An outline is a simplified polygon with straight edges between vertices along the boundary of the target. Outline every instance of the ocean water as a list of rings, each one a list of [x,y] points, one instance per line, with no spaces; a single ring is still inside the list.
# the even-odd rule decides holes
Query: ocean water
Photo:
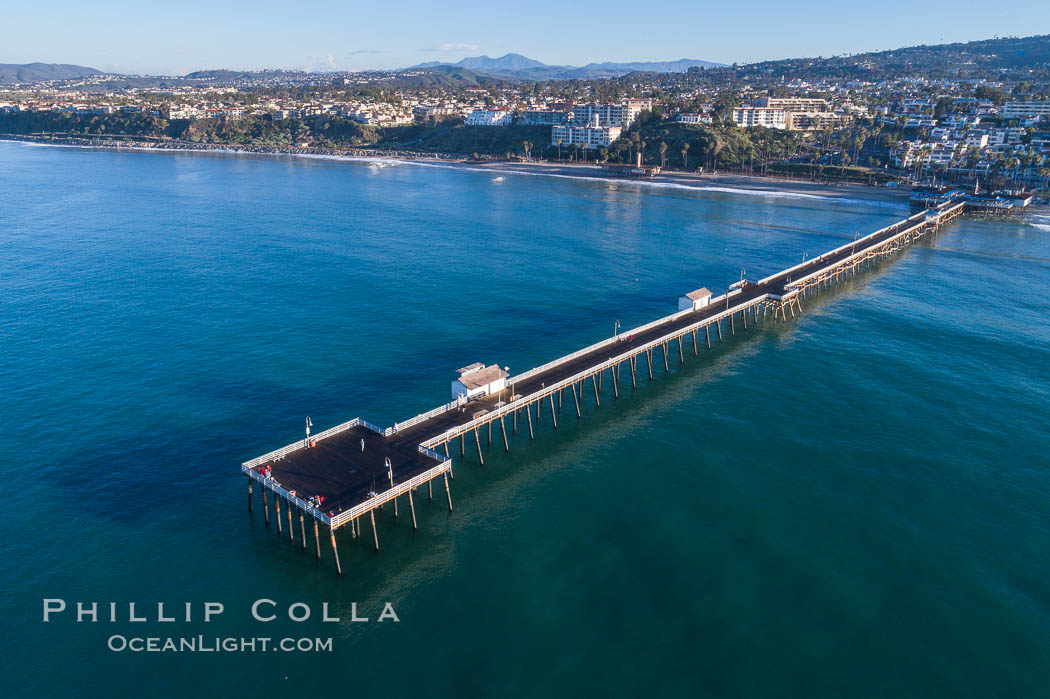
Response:
[[[745,274],[753,280],[885,225],[907,212],[895,203],[747,194],[321,159],[104,152],[0,142],[0,411],[7,425],[4,454],[2,692],[7,696],[266,696],[272,693],[373,696],[1045,697],[1050,665],[1050,476],[1045,446],[1050,420],[1050,219],[964,220],[832,292],[806,300],[799,319],[752,329],[651,381],[552,430],[546,413],[536,439],[456,460],[455,513],[419,497],[419,532],[387,510],[379,518],[380,552],[339,532],[343,577],[336,577],[327,541],[321,559],[263,525],[260,507],[250,516],[240,462],[299,438],[305,414],[319,430],[358,415],[384,426],[446,401],[454,369],[474,361],[497,362],[519,372],[625,328],[674,310],[678,294],[705,285],[718,291]],[[110,637],[191,637],[332,638],[332,652],[118,652],[107,649]],[[260,624],[248,610],[260,597],[277,601],[279,620]],[[100,621],[75,621],[75,602],[100,602]],[[64,598],[71,609],[42,624],[43,599]],[[193,621],[157,622],[157,601],[181,617],[189,601]],[[311,619],[295,624],[284,613],[294,601],[311,605]],[[224,603],[224,612],[207,624],[200,619],[205,601]],[[107,622],[109,602],[120,603],[122,622]],[[151,620],[127,622],[129,601]],[[388,601],[400,621],[376,621]],[[321,622],[322,602],[341,622]]]

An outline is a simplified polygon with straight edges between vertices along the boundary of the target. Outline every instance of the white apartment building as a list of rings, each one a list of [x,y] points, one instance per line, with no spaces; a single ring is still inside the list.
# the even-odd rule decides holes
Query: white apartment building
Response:
[[[711,124],[713,120],[710,115],[695,113],[684,113],[678,115],[676,119],[677,123],[698,124]]]
[[[779,108],[757,107],[738,107],[733,110],[733,120],[739,126],[747,128],[759,126],[771,128],[787,129],[785,110]]]
[[[989,138],[987,133],[981,132],[970,132],[967,136],[965,142],[967,147],[981,149],[986,148],[989,144]]]
[[[586,148],[595,148],[609,145],[620,137],[623,128],[616,126],[605,126],[595,125],[592,120],[592,125],[588,126],[572,125],[561,125],[552,127],[551,145],[557,145],[560,139],[561,145],[570,147],[580,145]]]
[[[940,143],[933,145],[929,158],[930,164],[946,166],[950,165],[952,160],[955,156],[956,152],[956,145],[953,141],[948,143]]]
[[[785,111],[785,120],[786,128],[798,131],[815,131],[826,128],[833,128],[847,121],[850,117],[832,112],[807,112]]]
[[[824,112],[828,111],[828,106],[826,100],[818,98],[808,98],[798,97],[778,98],[767,97],[758,99],[755,103],[756,106],[778,109],[783,109],[790,112]]]
[[[517,122],[523,125],[563,125],[568,123],[571,113],[566,111],[544,110],[529,110],[521,113],[518,117]]]
[[[1028,117],[1050,117],[1050,100],[1043,100],[1041,101],[1031,101],[1027,102],[1013,101],[1005,103],[1002,109],[1002,116],[1009,119],[1018,119]]]
[[[651,100],[629,99],[619,103],[583,104],[573,106],[572,121],[576,124],[590,124],[596,117],[600,127],[615,126],[627,128],[634,122],[643,110],[650,109],[652,105]]]
[[[499,109],[474,109],[467,117],[465,123],[472,126],[503,126],[511,124],[513,119],[512,114],[507,111]]]

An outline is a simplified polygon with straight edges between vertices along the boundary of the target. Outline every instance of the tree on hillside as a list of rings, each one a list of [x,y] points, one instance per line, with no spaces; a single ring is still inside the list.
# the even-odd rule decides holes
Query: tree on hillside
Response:
[[[688,152],[690,148],[690,143],[684,143],[682,147],[681,152],[683,164],[683,170],[689,170],[688,161]]]
[[[734,93],[730,91],[722,91],[715,99],[712,106],[712,115],[717,119],[724,123],[731,121],[733,111],[737,106],[739,102],[738,96]]]
[[[659,150],[660,156],[661,168],[666,168],[666,162],[667,158],[666,154],[668,149],[667,143],[662,140],[659,144]]]

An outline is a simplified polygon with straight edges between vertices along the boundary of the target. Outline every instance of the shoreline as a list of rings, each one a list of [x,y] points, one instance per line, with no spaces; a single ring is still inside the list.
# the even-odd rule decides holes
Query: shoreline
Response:
[[[591,164],[510,161],[502,160],[477,160],[456,154],[357,148],[335,148],[258,146],[231,144],[202,144],[178,141],[158,141],[88,137],[57,137],[5,134],[0,139],[4,141],[116,151],[179,153],[201,153],[305,157],[355,160],[390,161],[508,174],[586,179],[680,188],[711,192],[766,194],[770,196],[791,196],[841,200],[857,199],[907,205],[908,193],[905,188],[889,188],[858,184],[831,184],[768,176],[713,173],[700,174],[675,171],[669,171],[650,178],[624,178],[611,176]]]

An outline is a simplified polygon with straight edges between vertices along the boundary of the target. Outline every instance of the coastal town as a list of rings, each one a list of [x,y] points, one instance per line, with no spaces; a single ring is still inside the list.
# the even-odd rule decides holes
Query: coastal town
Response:
[[[628,174],[651,177],[662,170],[693,172],[725,171],[873,184],[894,184],[935,180],[974,184],[980,181],[1045,192],[1050,178],[1050,84],[1046,60],[1008,68],[956,60],[964,45],[953,54],[952,47],[924,47],[927,63],[912,62],[909,69],[890,71],[882,53],[840,59],[838,70],[828,70],[828,60],[799,65],[708,67],[673,73],[634,72],[617,78],[527,81],[473,74],[468,79],[431,69],[324,74],[275,71],[252,73],[213,71],[170,79],[99,74],[69,79],[0,85],[0,135],[34,139],[91,139],[91,143],[137,140],[164,147],[220,145],[298,149],[359,149],[494,159],[600,163]],[[939,48],[951,70],[930,69]],[[1022,40],[1046,47],[1050,36]]]

